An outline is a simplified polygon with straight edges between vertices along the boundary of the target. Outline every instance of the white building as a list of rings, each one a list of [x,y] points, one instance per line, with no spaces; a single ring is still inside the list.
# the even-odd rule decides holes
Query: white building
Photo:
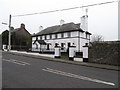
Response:
[[[87,44],[89,45],[90,39],[91,32],[90,34],[87,30],[87,20],[85,20],[89,17],[88,16],[85,16],[81,17],[81,24],[79,23],[80,24],[68,23],[64,24],[64,21],[62,20],[60,25],[52,26],[45,29],[42,28],[41,31],[36,34],[32,36],[32,51],[36,51],[41,52],[39,51],[47,52],[45,51],[50,52],[54,52],[54,47],[57,45],[61,47],[61,52],[67,52],[68,48],[71,46],[76,46],[76,52],[82,52],[83,47],[86,43]]]

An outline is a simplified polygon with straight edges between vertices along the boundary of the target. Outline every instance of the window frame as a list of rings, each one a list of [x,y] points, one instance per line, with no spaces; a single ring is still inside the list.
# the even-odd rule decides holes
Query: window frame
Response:
[[[67,32],[67,37],[71,37],[71,32]]]

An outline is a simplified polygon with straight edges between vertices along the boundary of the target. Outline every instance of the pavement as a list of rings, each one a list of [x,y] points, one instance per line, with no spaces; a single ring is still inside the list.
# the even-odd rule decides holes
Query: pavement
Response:
[[[9,51],[5,51],[3,52],[8,53],[16,55],[22,55],[28,57],[40,59],[52,61],[58,62],[71,64],[84,66],[98,68],[110,70],[120,71],[120,66],[116,66],[103,64],[99,64],[86,62],[82,62],[78,61],[80,62],[76,61],[72,61],[63,59],[58,59],[54,58],[54,55],[52,54],[41,54],[32,52],[18,51],[14,51],[10,50],[12,51],[7,52]]]

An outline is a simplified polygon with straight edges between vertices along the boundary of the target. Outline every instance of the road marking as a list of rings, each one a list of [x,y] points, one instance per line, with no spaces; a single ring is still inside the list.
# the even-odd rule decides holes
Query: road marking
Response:
[[[30,63],[25,62],[13,59],[9,59],[13,61],[13,62],[22,63],[28,65],[30,65]]]
[[[17,60],[11,59],[7,60],[9,59],[1,59],[4,61],[11,62],[16,64],[25,66],[26,65],[31,65],[29,63]]]
[[[87,77],[74,74],[61,71],[48,68],[44,69],[41,69],[44,71],[53,73],[61,75],[70,77],[84,80],[95,82],[109,85],[114,86],[116,84],[113,83],[100,80]]]
[[[26,65],[21,63],[15,62],[13,60],[1,59],[4,61],[11,62],[16,64],[25,66]]]

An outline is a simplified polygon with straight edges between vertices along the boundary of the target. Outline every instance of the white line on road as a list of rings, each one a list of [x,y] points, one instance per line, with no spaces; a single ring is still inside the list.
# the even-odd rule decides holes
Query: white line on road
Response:
[[[53,73],[66,76],[79,79],[90,81],[100,83],[109,85],[114,86],[116,84],[113,83],[100,80],[87,77],[74,74],[61,71],[48,68],[44,69],[41,69],[44,71]]]
[[[11,62],[16,64],[25,66],[26,65],[31,65],[29,63],[17,60],[11,59],[10,60],[6,59],[1,59],[4,61]]]
[[[27,65],[31,65],[29,63],[17,60],[13,59],[9,59],[13,61],[13,62],[17,62],[22,63]]]

